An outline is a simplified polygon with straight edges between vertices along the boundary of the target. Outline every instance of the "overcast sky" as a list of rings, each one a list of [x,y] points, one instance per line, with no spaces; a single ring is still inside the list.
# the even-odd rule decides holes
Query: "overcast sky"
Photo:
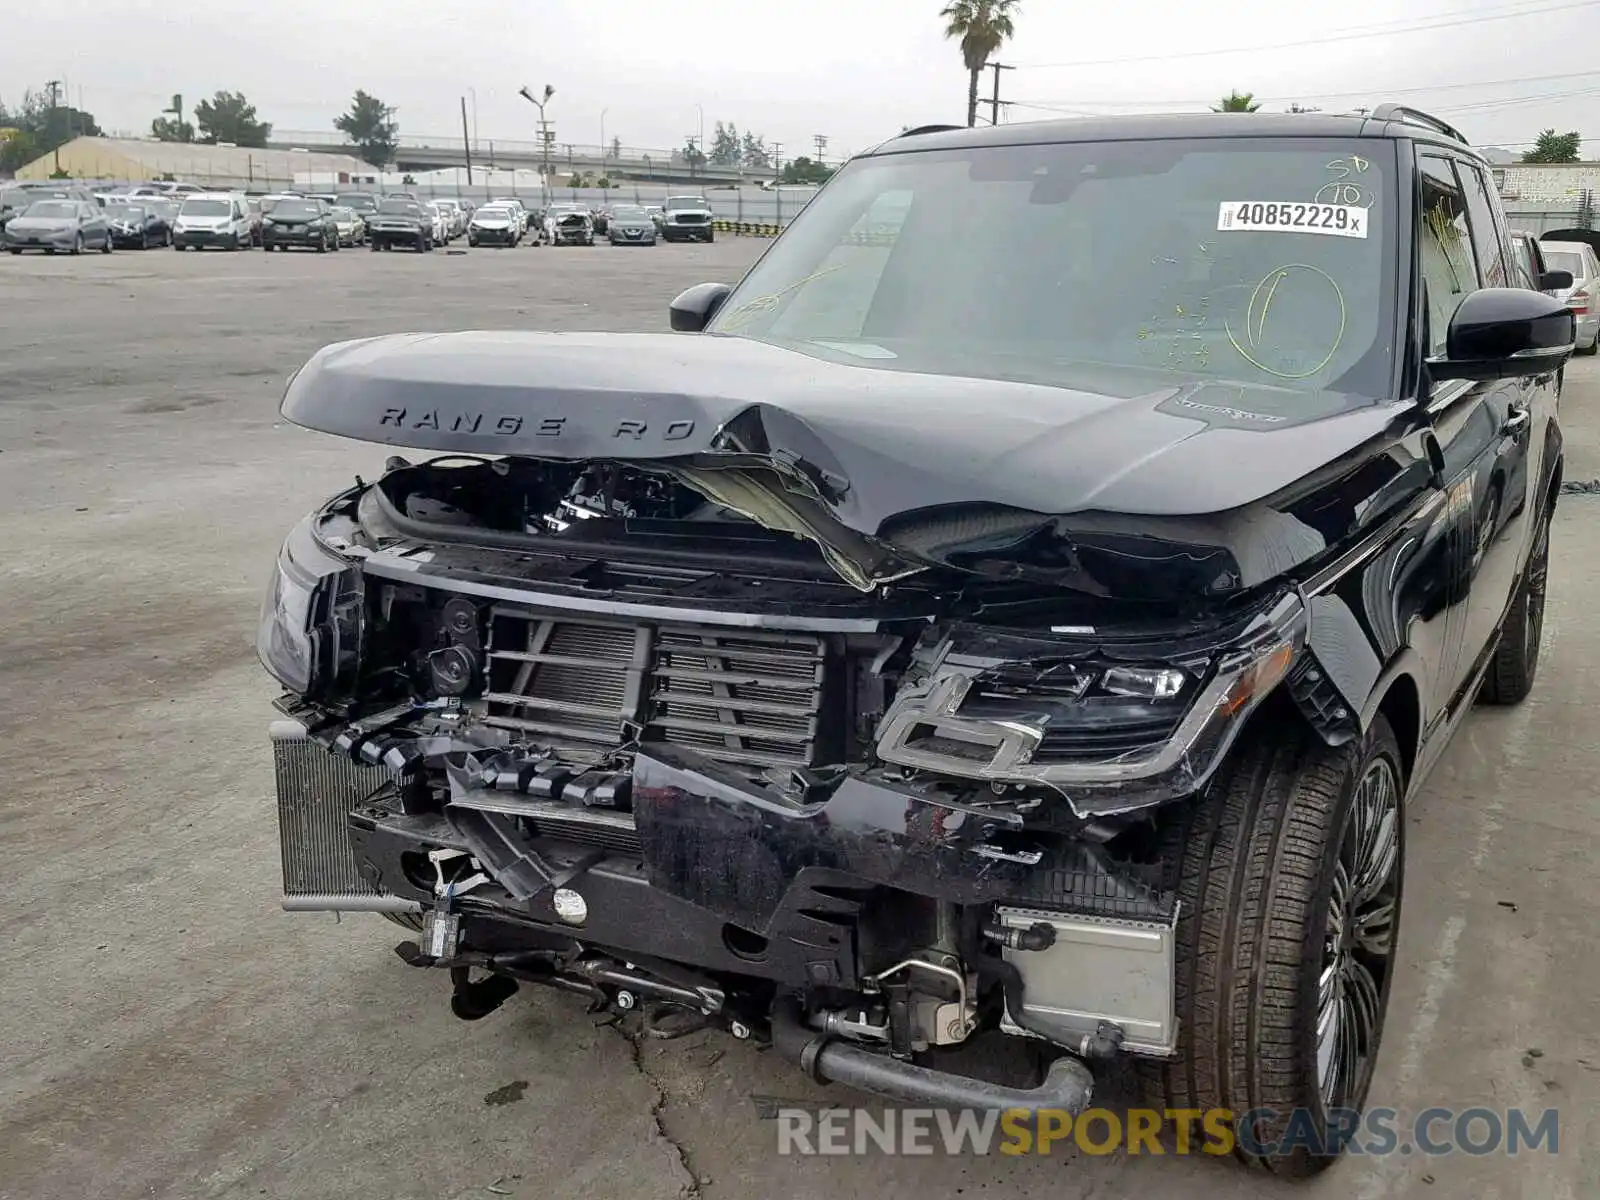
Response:
[[[830,137],[828,157],[867,146],[909,124],[964,121],[966,79],[956,45],[941,38],[940,0],[677,0],[271,0],[222,0],[153,10],[146,0],[55,0],[15,6],[0,42],[0,99],[16,104],[24,89],[58,77],[107,130],[141,132],[178,91],[188,107],[219,89],[241,90],[279,130],[326,130],[359,86],[397,107],[402,135],[459,133],[459,97],[475,88],[479,139],[531,139],[536,112],[516,94],[520,84],[557,88],[549,110],[558,142],[593,143],[619,136],[627,147],[670,148],[721,118],[784,144],[784,157],[808,150],[815,133]],[[1228,89],[1250,90],[1276,108],[1297,100],[1333,110],[1397,98],[1449,117],[1479,145],[1530,143],[1541,128],[1575,129],[1600,141],[1600,0],[1343,0],[1338,4],[1251,0],[1201,5],[1170,0],[1102,4],[1023,0],[1015,40],[1003,50],[1002,97],[1041,107],[1011,107],[1002,119],[1019,122],[1064,113],[1203,108]]]

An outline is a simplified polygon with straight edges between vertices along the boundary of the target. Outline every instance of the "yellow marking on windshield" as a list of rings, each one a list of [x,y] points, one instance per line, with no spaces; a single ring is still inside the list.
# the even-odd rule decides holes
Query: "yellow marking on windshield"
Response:
[[[840,270],[850,264],[840,263],[819,270],[808,275],[780,290],[755,297],[730,313],[722,325],[723,330],[731,332],[736,330],[749,320],[760,313],[770,311],[786,295],[817,279]]]
[[[1333,289],[1339,308],[1338,328],[1329,351],[1323,359],[1305,371],[1289,372],[1269,367],[1243,346],[1228,321],[1224,319],[1224,328],[1233,347],[1247,362],[1274,377],[1291,380],[1308,378],[1325,368],[1339,350],[1347,327],[1347,308],[1341,289],[1331,275],[1317,267],[1307,264],[1286,264],[1272,270],[1258,282],[1252,292],[1245,316],[1245,334],[1254,350],[1260,347],[1267,314],[1280,283],[1295,270],[1309,271],[1326,280]],[[1256,312],[1258,300],[1260,307],[1253,337],[1251,327],[1251,313]],[[1263,289],[1267,294],[1262,298]]]

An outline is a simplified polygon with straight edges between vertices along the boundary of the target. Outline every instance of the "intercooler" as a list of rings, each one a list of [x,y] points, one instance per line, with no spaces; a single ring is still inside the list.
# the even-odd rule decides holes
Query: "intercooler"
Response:
[[[419,904],[379,892],[361,873],[348,841],[347,822],[351,810],[400,780],[397,772],[385,766],[363,764],[333,753],[309,739],[304,726],[293,720],[275,721],[270,728],[277,788],[284,896],[283,907],[291,911],[327,911],[420,912]]]

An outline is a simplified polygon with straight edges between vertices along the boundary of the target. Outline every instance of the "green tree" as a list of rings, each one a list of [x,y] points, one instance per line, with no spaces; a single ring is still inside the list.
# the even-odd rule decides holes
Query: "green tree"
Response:
[[[1579,161],[1581,137],[1576,131],[1558,135],[1553,128],[1542,131],[1538,136],[1535,146],[1523,154],[1522,161],[1529,163],[1571,163]]]
[[[41,155],[34,135],[26,130],[10,126],[5,128],[12,128],[16,131],[0,142],[0,172],[13,173]]]
[[[718,120],[715,124],[712,144],[709,154],[709,162],[719,166],[737,166],[741,160],[743,147],[737,127],[731,123],[725,124]]]
[[[195,127],[188,121],[163,116],[153,119],[151,127],[151,135],[159,141],[168,142],[190,143],[195,140]]]
[[[610,157],[614,160],[620,160],[622,156],[622,145],[619,136],[613,138],[610,149]]]
[[[680,153],[682,158],[692,166],[703,166],[707,161],[707,156],[696,144],[694,138],[689,138]]]
[[[195,107],[195,115],[201,141],[209,144],[228,143],[241,147],[264,148],[270,136],[272,124],[258,120],[255,107],[248,102],[242,93],[218,91],[210,101],[202,100]]]
[[[796,157],[783,165],[780,182],[787,184],[821,184],[832,176],[835,170],[804,155]]]
[[[354,94],[352,106],[346,113],[335,119],[334,127],[345,135],[357,149],[365,162],[381,168],[392,161],[398,146],[398,126],[394,119],[395,109],[386,105],[376,97],[358,89]]]
[[[13,128],[19,130],[0,149],[0,164],[13,171],[79,136],[99,137],[104,134],[91,113],[66,105],[51,106],[48,92],[27,90],[18,108],[8,108],[0,103],[0,128]]]
[[[742,136],[741,152],[743,165],[748,168],[763,169],[770,166],[770,158],[763,136],[750,132],[745,132]]]
[[[1219,104],[1213,107],[1212,112],[1231,112],[1252,113],[1258,111],[1261,107],[1261,103],[1254,100],[1252,93],[1240,93],[1236,91],[1232,91],[1227,95],[1222,97]]]
[[[991,57],[1006,40],[1014,36],[1014,15],[1020,11],[1020,0],[951,0],[939,14],[946,22],[944,34],[947,39],[958,40],[963,62],[969,73],[967,123],[969,127],[976,126],[980,74]]]

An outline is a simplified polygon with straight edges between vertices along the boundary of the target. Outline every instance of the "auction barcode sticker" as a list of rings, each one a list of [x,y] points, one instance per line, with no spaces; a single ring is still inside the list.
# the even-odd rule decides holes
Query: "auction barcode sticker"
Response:
[[[1363,207],[1310,202],[1225,201],[1220,204],[1217,231],[1268,231],[1310,233],[1344,237],[1367,238],[1367,210]]]

